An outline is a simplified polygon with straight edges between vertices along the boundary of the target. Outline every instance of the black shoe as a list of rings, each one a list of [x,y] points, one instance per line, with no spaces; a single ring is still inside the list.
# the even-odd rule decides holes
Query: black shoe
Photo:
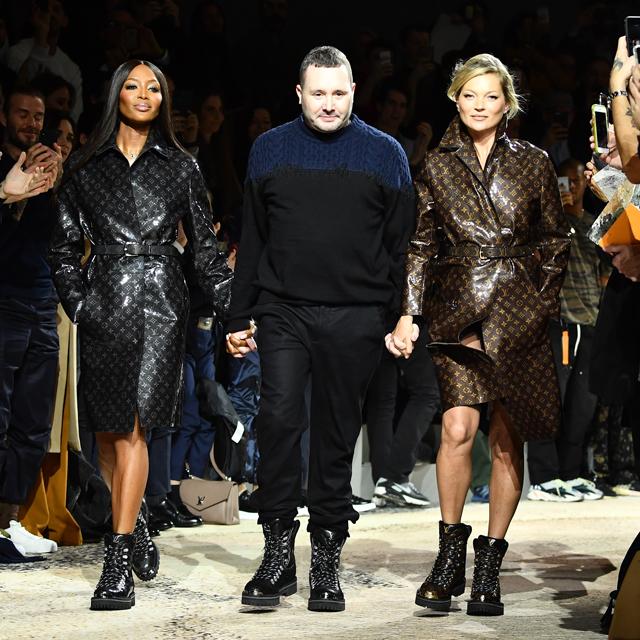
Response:
[[[471,593],[467,608],[467,615],[493,616],[504,615],[504,606],[500,599],[500,590],[499,573],[502,561],[508,547],[507,541],[503,539],[497,539],[484,536],[480,536],[473,541],[475,553],[475,561]]]
[[[239,495],[239,510],[248,513],[258,513],[258,508],[255,497],[253,493],[246,490]]]
[[[179,491],[179,485],[172,485],[171,492],[167,497],[167,502],[171,511],[171,518],[175,526],[185,528],[199,526],[203,524],[203,520],[200,516],[192,514],[182,501]]]
[[[166,508],[166,499],[163,499],[160,503],[153,505],[148,505],[149,516],[148,525],[150,530],[164,531],[172,528],[174,524]]]
[[[439,548],[437,557],[430,573],[416,593],[415,603],[420,606],[429,608],[438,611],[449,611],[451,603],[451,597],[462,595],[466,585],[465,575],[467,542],[472,530],[470,526],[462,523],[456,524],[446,524],[440,520],[439,525]]]
[[[311,611],[345,611],[345,600],[340,585],[338,572],[341,551],[347,539],[347,534],[324,529],[316,529],[311,535],[311,559],[309,576],[310,592],[307,608]]]
[[[241,604],[262,607],[274,607],[280,605],[280,596],[286,596],[291,595],[297,591],[296,565],[294,551],[295,538],[300,525],[298,520],[286,522],[280,519],[276,519],[262,524],[265,543],[262,562],[251,580],[246,584],[242,594]]]
[[[141,511],[138,515],[133,535],[134,537],[134,544],[132,564],[132,568],[137,577],[144,581],[148,581],[156,577],[159,568],[160,558],[158,548],[152,540],[145,520]]]
[[[95,610],[119,610],[130,609],[135,603],[134,584],[132,574],[132,562],[134,543],[134,534],[106,534],[104,541],[105,547],[103,569],[92,599],[90,609]]]
[[[156,537],[160,535],[160,530],[155,527],[151,526],[149,521],[150,519],[150,515],[148,505],[145,498],[143,497],[141,505],[140,513],[144,519],[147,525],[148,532],[151,537]]]

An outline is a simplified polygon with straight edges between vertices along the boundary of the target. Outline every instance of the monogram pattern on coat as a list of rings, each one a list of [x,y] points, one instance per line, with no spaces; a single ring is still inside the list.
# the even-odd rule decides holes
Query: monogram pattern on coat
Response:
[[[546,153],[526,142],[506,138],[506,119],[501,125],[484,171],[481,167],[469,136],[457,116],[449,127],[439,147],[427,154],[416,180],[418,199],[418,224],[408,250],[403,313],[425,316],[442,395],[443,408],[474,405],[498,399],[503,401],[524,440],[552,437],[560,421],[560,397],[547,329],[548,319],[559,312],[559,294],[568,258],[570,238],[559,195],[555,173]],[[439,256],[439,248],[443,245],[531,246],[535,255],[493,259]],[[485,354],[460,345],[460,336],[472,327],[481,332]]]
[[[165,428],[180,425],[184,346],[189,304],[181,258],[166,256],[125,256],[93,255],[84,271],[80,265],[86,237],[93,245],[152,244],[171,245],[176,238],[178,221],[182,220],[196,271],[201,285],[211,298],[218,313],[223,314],[228,303],[232,274],[217,246],[204,182],[194,160],[184,152],[167,145],[158,133],[152,132],[143,150],[131,167],[115,145],[115,136],[81,168],[72,167],[57,196],[57,224],[51,245],[50,258],[55,283],[62,303],[69,317],[79,324],[80,346],[79,394],[84,408],[81,419],[83,428],[93,431],[132,432],[136,412],[144,429]]]

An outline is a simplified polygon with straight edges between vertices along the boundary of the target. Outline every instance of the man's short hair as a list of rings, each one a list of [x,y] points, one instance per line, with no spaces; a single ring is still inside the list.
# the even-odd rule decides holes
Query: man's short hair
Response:
[[[336,68],[344,65],[347,70],[350,82],[353,83],[353,76],[351,66],[345,54],[333,46],[320,46],[311,50],[304,58],[300,66],[299,79],[299,83],[302,87],[304,80],[304,76],[308,67],[312,66],[330,68]]]
[[[44,104],[45,98],[41,91],[33,86],[28,84],[15,84],[6,95],[3,107],[5,116],[9,115],[11,100],[14,95],[24,95],[41,99]]]

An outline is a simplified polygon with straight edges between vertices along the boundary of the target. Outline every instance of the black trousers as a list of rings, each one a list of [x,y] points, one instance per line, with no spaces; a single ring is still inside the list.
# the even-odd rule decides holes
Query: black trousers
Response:
[[[358,514],[351,506],[351,471],[354,448],[361,428],[363,403],[368,385],[379,362],[384,336],[384,310],[376,306],[297,306],[274,304],[263,310],[258,318],[259,343],[263,379],[259,412],[255,422],[261,459],[258,468],[258,490],[259,522],[266,522],[275,518],[291,519],[295,517],[301,494],[301,437],[307,425],[305,389],[311,378],[308,498],[310,516],[309,529],[319,527],[344,531],[349,521],[356,522]]]
[[[170,466],[172,446],[172,434],[169,428],[159,428],[153,430],[147,434],[147,441],[149,461],[149,468],[145,492],[145,497],[150,505],[156,505],[171,492],[170,477]]]
[[[408,359],[394,357],[385,349],[379,366],[369,388],[367,397],[366,414],[372,472],[374,483],[381,477],[400,483],[407,482],[416,462],[416,447],[426,432],[439,408],[440,401],[439,390],[433,363],[426,346],[428,333],[424,329],[419,336],[412,354]],[[394,431],[394,422],[396,418],[400,378],[405,386],[408,398],[399,416]]]
[[[4,299],[0,303],[0,502],[23,504],[37,477],[49,444],[55,388],[57,377],[59,344],[56,321],[57,301],[30,302]]]
[[[539,484],[557,478],[565,480],[573,479],[581,475],[586,444],[585,440],[595,412],[597,397],[588,390],[589,366],[594,333],[593,327],[583,325],[567,324],[563,327],[557,322],[552,322],[549,329],[553,353],[559,380],[562,402],[562,425],[557,439],[528,442],[528,464],[531,484]],[[569,332],[569,363],[565,365],[562,361],[562,333],[563,329]]]

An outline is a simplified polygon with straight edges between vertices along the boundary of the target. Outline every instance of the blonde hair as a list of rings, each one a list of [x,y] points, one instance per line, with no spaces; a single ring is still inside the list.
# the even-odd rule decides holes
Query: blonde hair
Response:
[[[507,117],[512,118],[521,111],[521,96],[516,92],[513,77],[504,63],[495,56],[486,53],[476,55],[464,62],[460,61],[455,67],[452,74],[450,85],[447,91],[447,95],[452,101],[456,102],[465,84],[474,78],[489,73],[495,73],[500,81],[508,110]]]

